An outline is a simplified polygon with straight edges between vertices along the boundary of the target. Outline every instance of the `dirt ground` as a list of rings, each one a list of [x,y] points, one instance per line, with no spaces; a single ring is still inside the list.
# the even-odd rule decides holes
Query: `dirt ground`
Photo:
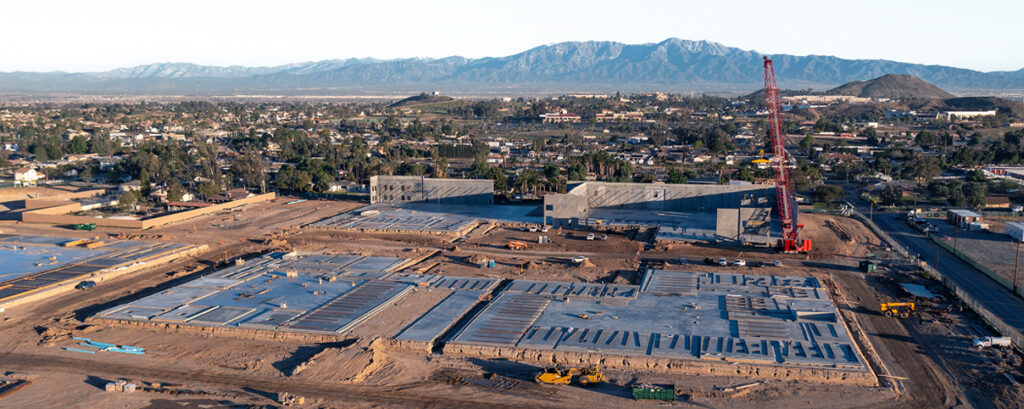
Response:
[[[813,253],[817,258],[840,256],[849,257],[865,257],[867,254],[882,251],[883,242],[865,226],[855,220],[848,218],[815,214],[800,214],[800,221],[804,226],[802,237],[812,239]]]
[[[880,241],[854,220],[831,216],[808,215],[801,220],[816,249],[810,256],[777,254],[768,249],[697,245],[645,246],[649,231],[610,233],[607,241],[587,241],[583,233],[573,231],[534,233],[484,224],[454,243],[442,237],[321,231],[298,227],[360,206],[354,202],[310,201],[286,205],[292,198],[279,199],[147,231],[104,229],[86,233],[47,226],[0,221],[0,231],[82,237],[102,235],[209,244],[212,250],[203,255],[107,282],[88,292],[77,292],[0,315],[0,375],[34,377],[32,385],[0,401],[3,407],[194,407],[202,405],[276,405],[277,392],[288,392],[307,397],[305,407],[368,408],[391,407],[439,408],[466,407],[661,407],[788,408],[1020,407],[1022,375],[1012,355],[966,349],[967,338],[984,328],[980,322],[951,301],[922,301],[928,311],[920,321],[891,319],[876,313],[880,301],[902,297],[891,280],[925,280],[887,269],[867,276],[855,267],[859,257],[880,251]],[[423,259],[405,269],[409,272],[521,279],[638,283],[644,268],[816,276],[829,288],[855,333],[860,335],[873,370],[882,375],[880,387],[860,387],[777,381],[762,382],[737,392],[722,388],[750,383],[757,379],[701,376],[686,377],[660,372],[607,370],[607,383],[594,388],[535,385],[531,376],[544,363],[460,358],[394,348],[383,338],[396,333],[417,318],[411,311],[436,305],[446,293],[419,288],[336,342],[306,343],[284,340],[261,340],[87,324],[82,320],[98,311],[152,293],[213,270],[214,265],[236,257],[259,254],[273,248]],[[105,342],[141,346],[148,351],[142,356],[111,353],[83,354],[60,349],[74,344],[71,334]],[[677,385],[680,396],[674,403],[633,401],[628,385],[642,382]],[[148,388],[133,394],[103,392],[104,383],[123,377]],[[704,258],[745,258],[747,267],[704,265]],[[505,248],[509,239],[530,242],[524,251]],[[566,258],[587,256],[588,266],[571,265]],[[753,267],[753,261],[769,263],[779,259],[784,267]],[[480,268],[474,261],[495,259],[496,268]],[[537,244],[537,235],[547,235],[552,243]]]

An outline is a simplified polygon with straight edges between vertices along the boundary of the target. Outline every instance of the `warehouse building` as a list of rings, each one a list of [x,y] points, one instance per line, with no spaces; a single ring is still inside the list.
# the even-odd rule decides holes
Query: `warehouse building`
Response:
[[[372,176],[370,180],[370,196],[371,204],[382,203],[398,204],[403,203],[425,203],[463,205],[490,205],[494,203],[494,194],[493,181],[489,179],[438,179],[419,176]]]

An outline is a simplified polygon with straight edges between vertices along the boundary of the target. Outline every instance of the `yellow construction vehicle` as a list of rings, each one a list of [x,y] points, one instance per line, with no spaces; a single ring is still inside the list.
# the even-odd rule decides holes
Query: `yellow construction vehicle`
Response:
[[[916,312],[916,305],[912,302],[890,302],[888,303],[880,303],[880,310],[887,317],[897,316],[901,318],[906,318]]]
[[[603,374],[598,366],[594,365],[589,367],[576,367],[564,368],[559,366],[546,368],[535,375],[535,381],[539,383],[562,385],[568,385],[574,381],[581,386],[590,386],[602,382],[604,379]]]
[[[507,245],[507,248],[511,250],[523,250],[527,248],[527,243],[520,241],[509,241]]]

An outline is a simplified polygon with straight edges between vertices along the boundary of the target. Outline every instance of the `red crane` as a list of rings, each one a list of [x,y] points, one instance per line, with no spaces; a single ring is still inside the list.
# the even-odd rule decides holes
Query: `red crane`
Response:
[[[771,58],[764,57],[764,67],[765,97],[769,113],[769,134],[773,148],[777,206],[781,221],[783,234],[778,246],[781,251],[788,253],[805,252],[811,251],[811,239],[799,240],[799,232],[803,228],[803,224],[797,224],[797,214],[795,201],[790,190],[790,186],[787,156],[782,125],[780,100]]]

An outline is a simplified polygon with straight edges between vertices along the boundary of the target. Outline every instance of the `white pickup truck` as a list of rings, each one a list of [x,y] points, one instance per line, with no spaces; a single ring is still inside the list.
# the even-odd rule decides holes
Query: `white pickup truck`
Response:
[[[1011,345],[1011,341],[1009,337],[996,337],[986,336],[988,337],[977,338],[973,339],[973,343],[974,347],[982,349],[986,348],[995,347],[1000,347],[1009,348]]]

